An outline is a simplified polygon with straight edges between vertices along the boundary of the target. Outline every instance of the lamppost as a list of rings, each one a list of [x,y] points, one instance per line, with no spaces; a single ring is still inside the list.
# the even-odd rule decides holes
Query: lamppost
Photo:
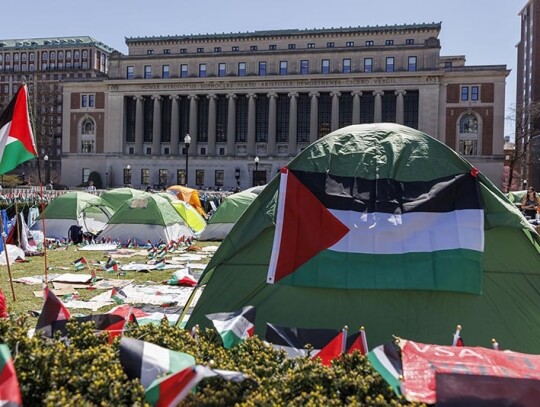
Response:
[[[238,167],[236,167],[235,172],[235,178],[237,183],[237,187],[239,187],[240,183],[239,178],[240,180],[240,168]]]
[[[105,189],[108,189],[109,183],[108,178],[109,180],[108,175],[109,175],[108,171],[106,172],[105,173]]]
[[[185,138],[184,136],[184,140],[186,155],[185,174],[185,186],[189,185],[188,184],[188,167],[189,153],[189,149],[191,141],[191,136],[190,138],[189,134],[186,134]]]
[[[523,182],[523,190],[527,190],[527,183],[528,183],[526,179],[524,179]]]
[[[49,184],[50,180],[50,164],[48,155],[45,155],[43,158],[45,165],[45,183],[48,184]]]
[[[254,160],[255,166],[255,172],[253,174],[253,186],[255,186],[256,176],[258,172],[259,158],[257,155]]]
[[[130,186],[131,182],[131,166],[128,164],[125,169],[124,174],[124,182],[125,186]]]

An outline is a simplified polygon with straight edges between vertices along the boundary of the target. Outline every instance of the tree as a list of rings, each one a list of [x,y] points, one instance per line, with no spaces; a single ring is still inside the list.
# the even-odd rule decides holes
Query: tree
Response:
[[[540,102],[534,102],[526,104],[516,104],[511,113],[505,119],[515,121],[515,149],[510,154],[508,173],[504,187],[507,191],[511,191],[513,184],[515,187],[515,177],[519,176],[522,182],[527,179],[530,173],[530,168],[534,163],[531,158],[531,142],[536,135],[540,134]]]

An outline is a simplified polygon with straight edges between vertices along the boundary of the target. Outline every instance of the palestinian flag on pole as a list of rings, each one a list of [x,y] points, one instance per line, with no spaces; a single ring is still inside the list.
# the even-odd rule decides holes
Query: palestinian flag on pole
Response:
[[[321,350],[327,346],[341,332],[336,329],[300,328],[281,327],[267,322],[267,328],[265,336],[265,341],[271,344],[277,350],[283,350],[287,353],[288,357],[306,357],[304,356],[316,357]],[[312,349],[308,355],[308,344]]]
[[[377,347],[368,353],[367,357],[373,367],[393,389],[396,394],[401,394],[401,386],[400,377],[403,377],[403,366],[400,354],[398,352],[394,343],[387,343]]]
[[[167,284],[171,285],[184,286],[188,286],[193,287],[197,285],[197,281],[194,277],[189,274],[189,267],[184,269],[178,270],[173,273],[171,277],[167,282]]]
[[[347,339],[347,353],[352,353],[357,350],[363,355],[365,355],[369,352],[368,347],[367,340],[364,327],[361,327],[359,331],[351,335]]]
[[[480,294],[482,285],[482,261],[484,246],[484,212],[478,179],[471,173],[459,174],[429,181],[402,181],[394,179],[369,179],[303,171],[284,168],[281,173],[276,218],[276,229],[267,279],[267,283],[322,288],[372,289],[414,289],[456,291]]]
[[[31,160],[37,156],[37,152],[29,114],[27,85],[23,84],[0,117],[0,174],[6,173],[17,167],[21,163]]]
[[[73,264],[76,270],[81,270],[87,267],[88,264],[85,258],[83,257],[81,257],[73,262]]]
[[[462,328],[461,325],[457,325],[456,330],[453,336],[453,341],[452,345],[455,346],[459,346],[463,347],[464,346],[464,342],[461,336],[461,332]]]
[[[98,332],[106,331],[109,335],[109,339],[111,342],[113,338],[121,334],[128,319],[128,318],[134,322],[135,318],[133,315],[126,317],[116,314],[96,314],[92,315],[74,318],[72,321],[80,323],[91,322],[95,323],[95,330]],[[59,321],[56,321],[51,324],[51,336],[54,336],[55,332],[59,331],[63,337],[67,336],[67,332],[66,325],[69,320],[63,320]]]
[[[4,407],[13,407],[22,406],[22,399],[14,365],[9,348],[6,344],[0,344],[0,406]]]
[[[57,321],[68,320],[71,316],[69,311],[58,297],[45,285],[44,294],[45,301],[40,315],[36,324],[36,330],[43,330],[45,336],[50,337],[52,336],[52,331],[51,327],[53,323]]]
[[[111,273],[118,272],[119,268],[117,262],[111,258],[110,258],[105,265],[104,268],[108,273]]]
[[[222,338],[224,347],[227,349],[231,348],[254,334],[254,326],[256,311],[255,307],[251,306],[246,306],[240,310],[233,312],[207,314],[206,316],[212,323]]]
[[[111,290],[111,299],[115,301],[118,304],[123,304],[127,298],[127,296],[123,290],[119,288],[113,287]]]
[[[318,352],[312,359],[320,359],[321,363],[326,366],[330,366],[333,359],[335,359],[345,352],[347,339],[347,328],[343,328],[341,332]]]
[[[145,389],[149,387],[156,378],[168,373],[175,373],[183,370],[189,367],[195,366],[195,361],[194,357],[188,354],[170,350],[151,343],[127,337],[122,337],[120,344],[120,361],[129,379],[132,380],[138,378]]]

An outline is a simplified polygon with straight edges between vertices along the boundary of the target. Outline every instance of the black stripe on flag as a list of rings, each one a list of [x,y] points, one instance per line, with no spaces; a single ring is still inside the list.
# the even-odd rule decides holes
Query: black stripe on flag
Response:
[[[281,327],[267,322],[267,328],[265,338],[266,341],[275,345],[289,347],[297,349],[303,349],[308,343],[316,350],[320,350],[330,342],[341,331],[337,329],[320,329],[298,328]]]
[[[2,113],[0,117],[0,129],[2,128],[12,121],[14,111],[17,98],[23,87],[22,85],[17,92],[17,94],[13,97],[8,105]]]
[[[122,337],[119,349],[120,360],[125,372],[130,380],[141,378],[144,349],[144,341],[139,340],[127,337]]]
[[[401,214],[411,212],[449,212],[466,209],[479,209],[483,207],[478,179],[470,174],[459,174],[429,181],[398,181],[394,179],[379,179],[375,180],[351,177],[338,176],[327,173],[316,173],[289,169],[319,200],[323,205],[330,209],[360,212]]]

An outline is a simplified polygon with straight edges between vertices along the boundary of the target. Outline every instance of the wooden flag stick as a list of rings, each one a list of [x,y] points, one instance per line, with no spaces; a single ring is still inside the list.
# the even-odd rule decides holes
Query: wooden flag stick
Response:
[[[175,327],[179,327],[181,323],[181,322],[187,313],[196,293],[200,287],[201,286],[197,285],[192,292],[186,303],[186,304],[182,310],[178,319],[175,325]]]
[[[2,238],[7,267],[9,278],[11,290],[14,303],[16,300],[16,298],[13,283],[10,265],[7,247],[4,230],[3,219],[2,221],[2,217],[0,214],[0,230]]]

